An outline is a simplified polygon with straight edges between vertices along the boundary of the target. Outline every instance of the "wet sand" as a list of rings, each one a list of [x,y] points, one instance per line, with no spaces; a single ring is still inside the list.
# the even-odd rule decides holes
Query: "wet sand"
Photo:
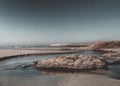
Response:
[[[89,74],[64,74],[62,75],[47,75],[43,76],[45,75],[41,76],[30,76],[26,78],[27,77],[18,77],[20,78],[16,77],[2,77],[4,78],[3,81],[4,82],[4,80],[7,81],[6,80],[10,81],[6,83],[6,82],[4,83],[2,83],[2,86],[39,86],[37,85],[42,86],[120,86],[120,80],[112,79],[106,76],[101,75]]]
[[[120,80],[112,79],[106,76],[100,75],[85,74],[73,74],[71,75],[65,75],[60,82],[60,85],[58,86],[120,86]]]

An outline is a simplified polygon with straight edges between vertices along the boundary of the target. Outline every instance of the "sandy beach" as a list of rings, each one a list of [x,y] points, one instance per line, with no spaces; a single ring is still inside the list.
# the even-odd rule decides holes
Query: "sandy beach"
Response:
[[[24,77],[25,78],[19,77],[20,78],[16,77],[4,77],[4,80],[1,81],[5,82],[3,81],[6,80],[10,81],[8,82],[3,84],[3,86],[10,86],[8,85],[15,86],[39,86],[37,85],[42,86],[120,86],[120,81],[115,79],[112,79],[106,76],[101,75],[87,74],[65,74],[61,75],[54,75],[46,76],[48,75],[44,76],[29,76],[28,78]]]
[[[0,49],[0,59],[7,58],[14,56],[18,56],[31,55],[38,55],[51,54],[56,54],[59,53],[57,54],[61,53],[65,53],[76,52],[72,49],[75,49],[73,48],[70,50],[65,50],[62,48],[56,48],[52,47],[54,48],[23,48],[9,49]]]
[[[23,74],[23,75],[21,74],[23,77],[15,76],[17,75],[11,76],[3,75],[1,74],[0,82],[2,86],[34,86],[66,86],[120,86],[120,80],[118,79],[111,78],[104,74],[99,74],[77,73],[72,73],[54,74],[54,73],[49,75],[46,74],[42,76],[38,73],[38,75],[30,74],[28,72],[28,76]],[[7,58],[7,59],[11,57],[11,58],[19,56],[36,55],[41,55],[56,54],[65,53],[76,52],[76,50],[87,50],[87,48],[75,47],[58,47],[40,48],[36,48],[32,47],[34,48],[20,48],[4,49],[0,49],[0,59],[2,59]],[[102,49],[106,51],[120,52],[120,48],[113,49],[108,48],[110,49]],[[7,63],[8,62],[9,64],[9,61],[5,62]],[[17,71],[11,70],[15,72]],[[26,71],[23,69],[22,69],[22,70]],[[27,68],[26,72],[28,70]],[[106,75],[108,72],[107,70],[107,72]],[[24,79],[22,78],[24,77]]]
[[[70,75],[65,75],[60,82],[60,85],[58,86],[120,86],[120,81],[115,79],[112,79],[106,76],[100,75],[85,74],[71,74],[73,75],[68,74]]]

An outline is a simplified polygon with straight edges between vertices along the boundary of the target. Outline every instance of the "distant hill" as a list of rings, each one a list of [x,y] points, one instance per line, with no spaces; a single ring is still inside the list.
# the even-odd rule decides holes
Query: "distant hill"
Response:
[[[106,48],[120,48],[120,41],[109,41],[105,42],[97,42],[90,45],[89,46],[88,48],[92,50],[96,50]]]

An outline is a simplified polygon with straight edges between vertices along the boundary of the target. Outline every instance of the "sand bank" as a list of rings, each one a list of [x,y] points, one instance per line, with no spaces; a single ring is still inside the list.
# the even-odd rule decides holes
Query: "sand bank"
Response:
[[[14,57],[18,56],[22,56],[33,55],[40,55],[53,54],[59,54],[66,53],[75,52],[72,50],[61,50],[61,48],[55,48],[57,49],[53,48],[26,48],[28,49],[24,48],[26,49],[22,48],[23,49],[19,48],[21,49],[0,49],[0,60]]]

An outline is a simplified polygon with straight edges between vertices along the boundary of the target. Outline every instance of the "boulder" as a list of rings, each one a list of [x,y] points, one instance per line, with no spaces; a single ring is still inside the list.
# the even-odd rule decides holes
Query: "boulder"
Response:
[[[40,60],[36,62],[35,61],[33,65],[37,68],[40,69],[60,69],[58,70],[67,69],[84,69],[82,70],[86,69],[84,70],[89,69],[99,69],[106,68],[107,64],[106,60],[101,57],[96,56],[84,55],[71,55],[67,56],[63,56],[55,57],[44,60]]]
[[[116,65],[120,64],[120,52],[115,52],[117,53],[111,53],[103,54],[102,58],[103,56],[106,60],[107,58],[107,61],[108,63],[114,65],[112,64],[116,64]]]

